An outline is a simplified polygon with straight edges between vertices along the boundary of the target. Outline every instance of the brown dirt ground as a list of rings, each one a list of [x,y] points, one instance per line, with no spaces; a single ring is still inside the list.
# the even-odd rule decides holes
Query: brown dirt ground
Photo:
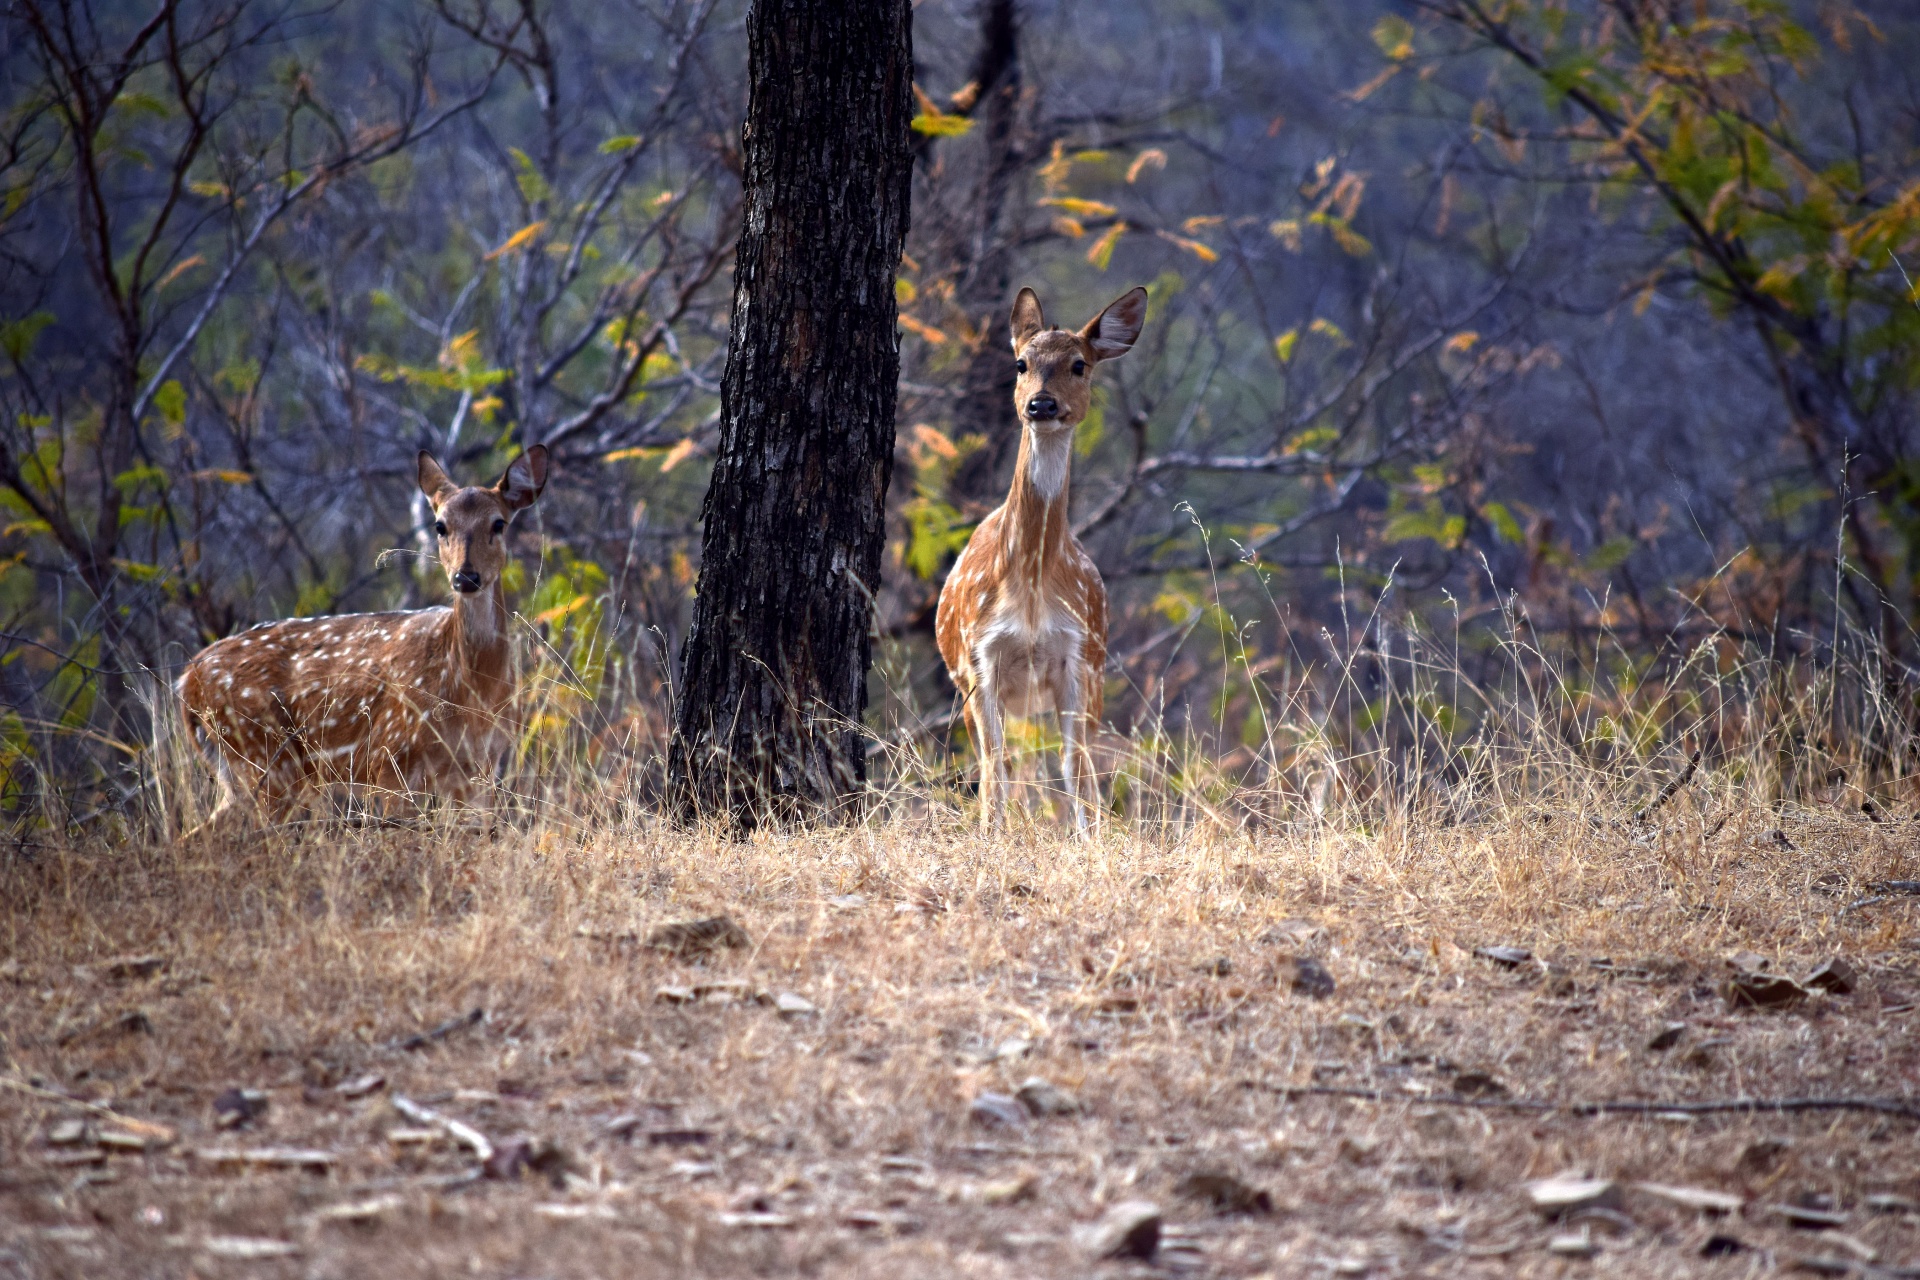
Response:
[[[1920,1123],[1913,1114],[1601,1115],[1446,1105],[1464,1088],[1484,1102],[1920,1095],[1920,898],[1899,896],[1847,910],[1873,880],[1915,876],[1920,823],[1878,824],[1838,811],[1779,819],[1755,809],[1717,828],[1681,813],[1652,833],[1546,813],[1475,827],[1062,839],[1048,828],[987,842],[961,826],[910,822],[738,843],[651,830],[509,834],[318,830],[217,850],[20,850],[0,870],[0,1276],[872,1276],[1753,1275],[1823,1257],[1833,1269],[1920,1267],[1920,1214],[1885,1197],[1920,1199]],[[1564,1170],[1734,1192],[1746,1207],[1713,1220],[1627,1188],[1614,1212],[1554,1226],[1532,1212],[1522,1184]],[[1792,975],[1841,954],[1861,971],[1859,989],[1780,1010],[1731,1010],[1721,992],[1727,953],[1746,947]],[[1073,1232],[1117,1201],[1158,1203],[1166,1230],[1154,1260],[1093,1262]],[[397,1094],[547,1158],[511,1177],[480,1177],[467,1149],[395,1112]],[[991,1128],[969,1117],[970,1100],[1035,1075],[1076,1094],[1083,1112]],[[686,959],[644,945],[659,923],[720,913],[742,925],[749,945]],[[98,1146],[117,1122],[17,1087],[29,1082],[175,1129],[177,1140],[142,1151]],[[1226,1172],[1270,1197],[1271,1210],[1223,1214],[1179,1189],[1193,1172]],[[319,1172],[232,1168],[201,1153],[233,1148],[311,1148],[331,1158]],[[270,1108],[241,1129],[217,1128],[214,1098],[235,1087],[265,1091]],[[1846,1215],[1835,1231],[1794,1229],[1767,1206],[1822,1205]],[[1317,958],[1339,985],[1321,1000],[1293,990],[1297,956]],[[411,1049],[397,1043],[475,1008],[485,1019]],[[1599,1251],[1592,1261],[1550,1253],[1551,1237],[1585,1230]],[[1530,947],[1537,959],[1508,969],[1471,953],[1490,943]],[[1383,1091],[1382,1100],[1282,1093],[1306,1085]],[[799,994],[815,1011],[783,1013],[756,994]],[[1667,1022],[1686,1024],[1671,1049],[1646,1047]],[[733,982],[679,1003],[660,989]],[[161,956],[153,973],[115,969],[115,959]],[[79,1143],[50,1142],[73,1119],[89,1124]],[[384,1083],[356,1098],[339,1087],[370,1075]]]

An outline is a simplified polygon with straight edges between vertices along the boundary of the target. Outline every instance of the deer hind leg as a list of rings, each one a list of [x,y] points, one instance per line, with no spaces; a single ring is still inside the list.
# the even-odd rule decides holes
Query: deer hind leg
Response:
[[[1076,834],[1083,837],[1089,832],[1089,793],[1097,804],[1097,782],[1093,775],[1087,741],[1088,722],[1084,709],[1085,701],[1083,687],[1077,673],[1070,673],[1062,682],[1062,693],[1056,704],[1062,742],[1060,763],[1063,784],[1069,798]]]

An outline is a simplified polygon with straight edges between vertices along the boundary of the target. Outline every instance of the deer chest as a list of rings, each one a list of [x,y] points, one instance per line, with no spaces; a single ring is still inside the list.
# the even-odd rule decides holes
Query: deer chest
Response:
[[[1000,695],[1007,712],[1023,716],[1057,708],[1060,695],[1080,660],[1087,640],[1087,626],[1068,611],[1039,602],[1015,600],[999,607],[981,630],[976,646],[977,668]]]

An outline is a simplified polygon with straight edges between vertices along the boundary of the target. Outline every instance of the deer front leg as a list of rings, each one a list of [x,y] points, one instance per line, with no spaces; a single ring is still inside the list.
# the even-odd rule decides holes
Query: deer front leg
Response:
[[[1005,827],[1007,781],[1005,767],[1004,721],[997,694],[987,673],[983,672],[968,700],[969,729],[974,735],[980,767],[980,793],[983,831],[991,832]]]

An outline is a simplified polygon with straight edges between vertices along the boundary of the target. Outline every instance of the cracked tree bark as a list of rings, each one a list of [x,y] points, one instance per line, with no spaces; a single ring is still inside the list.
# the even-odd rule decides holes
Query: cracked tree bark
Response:
[[[908,224],[912,61],[910,0],[845,5],[833,0],[755,0],[748,18],[750,98],[743,136],[744,204],[716,463],[703,511],[703,556],[668,762],[670,804],[681,822],[720,817],[737,833],[759,825],[844,815],[856,807],[865,779],[865,712],[873,600],[884,549],[885,503],[893,456],[899,353],[894,282]]]

